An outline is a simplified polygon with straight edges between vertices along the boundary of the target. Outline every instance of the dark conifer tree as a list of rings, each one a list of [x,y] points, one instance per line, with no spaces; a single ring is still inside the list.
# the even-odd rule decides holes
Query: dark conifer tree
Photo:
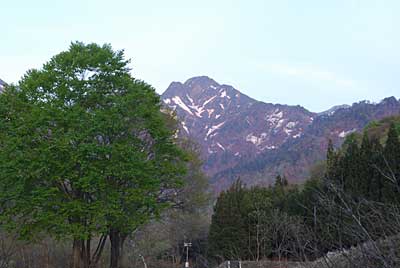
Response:
[[[209,233],[209,250],[219,262],[227,259],[246,259],[248,256],[246,221],[248,211],[246,197],[247,192],[239,179],[225,192],[222,192],[219,197],[215,206]]]
[[[385,187],[385,197],[389,201],[399,201],[400,187],[400,145],[399,136],[397,132],[396,127],[394,123],[392,123],[389,129],[383,156],[384,156],[384,166],[382,170],[384,174],[385,179],[384,183]],[[391,197],[387,196],[391,194]],[[393,193],[389,192],[393,191]]]

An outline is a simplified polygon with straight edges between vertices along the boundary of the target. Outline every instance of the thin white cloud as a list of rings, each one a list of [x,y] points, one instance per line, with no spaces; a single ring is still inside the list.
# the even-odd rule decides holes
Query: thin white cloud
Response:
[[[331,71],[323,70],[314,67],[306,66],[292,66],[285,64],[268,64],[263,66],[263,69],[268,72],[297,78],[304,79],[308,81],[317,82],[333,83],[338,86],[345,87],[351,87],[355,86],[356,82],[355,80],[344,78],[335,73]]]

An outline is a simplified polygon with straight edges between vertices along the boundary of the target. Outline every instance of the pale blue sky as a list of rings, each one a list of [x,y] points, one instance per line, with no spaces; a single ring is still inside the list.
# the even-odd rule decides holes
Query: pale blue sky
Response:
[[[400,97],[400,0],[337,0],[333,1],[323,0],[274,0],[240,0],[197,0],[131,1],[113,0],[68,1],[42,0],[30,1],[6,0],[0,4],[0,78],[8,82],[17,82],[27,69],[39,67],[53,55],[68,48],[71,41],[77,40],[86,42],[109,43],[116,49],[125,49],[127,57],[132,59],[133,75],[153,85],[159,93],[163,92],[171,81],[183,81],[192,76],[207,75],[221,83],[230,84],[252,97],[262,101],[287,104],[299,104],[313,111],[321,111],[337,104],[350,103],[365,99],[377,101],[387,96]]]

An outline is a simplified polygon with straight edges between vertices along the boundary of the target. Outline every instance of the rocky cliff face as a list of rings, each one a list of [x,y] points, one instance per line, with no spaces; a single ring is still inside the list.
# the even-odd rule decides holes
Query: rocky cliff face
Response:
[[[368,122],[400,113],[400,102],[393,97],[388,98],[379,103],[370,103],[366,101],[356,103],[351,106],[346,105],[338,106],[319,114],[310,112],[300,106],[292,106],[260,102],[247,96],[231,86],[220,84],[206,76],[192,78],[183,83],[173,82],[163,94],[162,99],[165,104],[176,112],[181,121],[181,135],[189,136],[200,144],[204,161],[204,170],[210,176],[213,187],[217,192],[229,186],[232,181],[239,177],[247,184],[270,184],[278,173],[286,175],[290,181],[298,182],[303,180],[307,177],[309,168],[318,161],[324,159],[327,142],[331,138],[338,146],[348,134],[362,129]]]

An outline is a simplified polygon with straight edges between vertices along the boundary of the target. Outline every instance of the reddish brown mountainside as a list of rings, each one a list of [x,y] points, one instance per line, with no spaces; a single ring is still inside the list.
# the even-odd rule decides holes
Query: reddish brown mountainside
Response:
[[[399,114],[400,108],[400,102],[393,97],[388,98],[377,104],[372,104],[366,101],[347,106],[339,106],[324,113],[317,114],[308,111],[300,106],[292,106],[260,102],[248,97],[229,85],[221,85],[212,79],[205,76],[191,78],[184,83],[173,82],[161,97],[164,103],[176,111],[181,121],[181,134],[190,136],[201,145],[202,155],[205,162],[204,169],[207,174],[212,177],[213,188],[217,191],[225,188],[235,179],[240,176],[247,184],[270,184],[277,173],[286,174],[291,181],[300,181],[306,178],[309,167],[319,160],[324,158],[328,138],[333,140],[339,145],[346,135],[352,132],[361,130],[368,122],[388,116]]]

